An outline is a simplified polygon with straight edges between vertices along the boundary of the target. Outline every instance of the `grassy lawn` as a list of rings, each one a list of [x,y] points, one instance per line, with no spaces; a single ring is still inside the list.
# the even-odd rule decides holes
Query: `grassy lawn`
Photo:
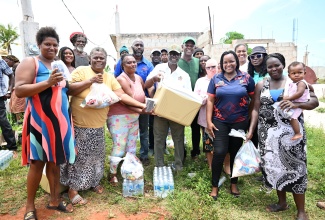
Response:
[[[91,213],[109,211],[103,219],[109,219],[117,217],[115,213],[122,213],[131,216],[141,213],[148,213],[146,219],[264,219],[295,219],[296,211],[294,202],[291,194],[288,194],[288,203],[291,207],[288,211],[277,213],[269,213],[265,211],[265,206],[278,200],[274,190],[269,193],[261,190],[261,182],[254,180],[259,174],[239,178],[239,187],[242,194],[239,198],[232,197],[229,193],[230,186],[229,179],[223,184],[220,190],[218,201],[214,201],[208,196],[211,188],[211,175],[202,153],[197,161],[192,161],[189,155],[191,149],[190,142],[190,128],[186,127],[186,136],[189,143],[187,147],[188,156],[185,165],[184,170],[174,176],[175,182],[175,193],[164,199],[155,198],[153,195],[153,188],[152,175],[154,167],[154,159],[150,158],[152,164],[145,168],[145,196],[136,198],[124,198],[122,195],[121,176],[119,176],[120,185],[117,187],[110,186],[107,180],[107,173],[109,169],[108,159],[105,167],[106,171],[101,183],[105,187],[105,191],[102,195],[98,195],[90,191],[80,192],[81,195],[88,199],[90,203],[82,207],[76,207],[74,214],[63,214],[71,219],[87,219]],[[306,209],[310,219],[325,219],[325,211],[316,207],[316,202],[325,198],[325,135],[322,130],[307,127],[308,145],[308,172],[309,176],[308,189],[306,195]],[[0,214],[9,213],[13,215],[25,204],[26,198],[26,175],[29,169],[20,165],[20,158],[11,162],[10,167],[0,172]],[[46,194],[40,187],[37,193],[37,201],[42,200],[45,207],[44,198]],[[111,151],[111,140],[107,136],[107,156]],[[173,161],[173,153],[165,157],[166,164]],[[190,178],[186,175],[190,172],[195,172],[197,176]],[[53,215],[50,219],[55,219],[60,216]]]

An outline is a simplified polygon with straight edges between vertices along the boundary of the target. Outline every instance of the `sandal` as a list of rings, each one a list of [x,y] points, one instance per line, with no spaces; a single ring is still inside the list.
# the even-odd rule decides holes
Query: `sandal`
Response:
[[[80,206],[85,205],[89,202],[87,200],[83,198],[78,194],[77,194],[71,199],[70,200],[73,206],[75,206],[79,205]]]
[[[36,220],[37,220],[36,214],[36,210],[32,211],[30,211],[25,213],[24,218],[24,220],[33,220],[31,219]]]
[[[276,204],[272,204],[267,206],[266,209],[268,212],[275,212],[284,211],[288,209],[289,209],[289,205],[287,205],[284,207],[280,205],[277,203]]]
[[[118,184],[118,180],[116,176],[112,176],[110,180],[111,181],[109,181],[112,186],[117,186]]]
[[[48,209],[54,210],[66,213],[71,213],[73,212],[73,208],[72,211],[67,210],[67,206],[70,204],[65,202],[66,201],[61,201],[58,206],[50,206],[49,204],[45,207]]]
[[[104,189],[101,185],[97,185],[97,186],[93,188],[93,191],[97,193],[98,194],[102,194],[104,190]]]

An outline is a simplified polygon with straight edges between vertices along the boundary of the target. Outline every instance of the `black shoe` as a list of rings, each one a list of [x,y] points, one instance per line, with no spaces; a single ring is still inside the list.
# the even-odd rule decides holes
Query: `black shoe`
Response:
[[[150,164],[150,160],[147,158],[140,158],[141,163],[142,161],[143,166],[148,166]]]

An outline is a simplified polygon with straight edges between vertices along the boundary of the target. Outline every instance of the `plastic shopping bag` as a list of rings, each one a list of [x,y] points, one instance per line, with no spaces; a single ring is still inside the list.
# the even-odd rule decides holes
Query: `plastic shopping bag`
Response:
[[[260,165],[261,159],[260,155],[258,151],[255,147],[252,141],[249,140],[243,144],[237,153],[234,162],[232,176],[231,178],[242,176],[249,175],[256,173],[260,171]],[[233,128],[229,134],[231,136],[240,137],[246,140],[245,133],[242,131],[236,131]]]
[[[139,179],[143,177],[143,170],[144,172],[143,166],[141,162],[134,154],[127,152],[125,158],[124,156],[124,161],[121,167],[121,173],[122,177],[126,179],[133,180]]]
[[[275,102],[272,106],[277,110],[280,115],[282,115],[283,118],[287,119],[291,119],[292,115],[294,114],[294,110],[292,109],[288,109],[290,110],[286,109],[282,110],[279,106],[279,102]]]
[[[102,83],[93,83],[90,88],[90,92],[89,93],[80,105],[81,107],[88,108],[104,108],[109,106],[119,101],[120,99],[115,93],[104,84]]]

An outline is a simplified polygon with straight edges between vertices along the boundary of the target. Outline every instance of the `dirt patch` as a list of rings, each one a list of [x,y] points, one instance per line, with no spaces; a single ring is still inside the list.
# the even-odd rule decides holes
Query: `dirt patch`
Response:
[[[46,209],[46,205],[48,200],[48,195],[45,195],[35,200],[37,201],[35,203],[37,212],[37,216],[39,220],[74,220],[78,219],[97,220],[105,220],[109,219],[114,220],[144,220],[149,219],[164,220],[171,215],[165,210],[159,207],[154,208],[147,212],[139,212],[135,214],[128,214],[122,213],[118,207],[110,207],[110,210],[100,211],[96,210],[96,202],[89,203],[85,206],[79,207],[75,207],[74,212],[70,214],[62,213],[58,211]],[[15,215],[8,214],[0,215],[0,220],[19,220],[23,219],[25,212],[25,206],[20,208]],[[79,217],[81,212],[83,213],[83,217]]]

